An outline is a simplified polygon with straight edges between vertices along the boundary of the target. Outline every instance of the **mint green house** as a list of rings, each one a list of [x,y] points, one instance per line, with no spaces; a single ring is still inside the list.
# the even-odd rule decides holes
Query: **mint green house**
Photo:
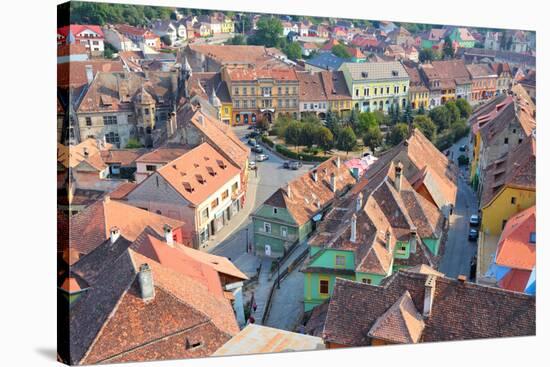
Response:
[[[449,35],[450,40],[457,43],[459,47],[466,48],[474,48],[476,40],[467,28],[454,28]]]
[[[403,167],[400,163],[395,165],[391,162],[373,177],[363,181],[347,195],[336,202],[308,241],[310,248],[309,256],[301,271],[304,273],[304,308],[306,312],[326,301],[331,295],[337,277],[379,286],[382,280],[400,269],[414,267],[423,264],[433,266],[433,257],[437,255],[443,224],[443,216],[436,206],[417,193],[402,174]]]
[[[334,199],[345,194],[356,182],[350,170],[342,163],[338,157],[334,157],[315,167],[310,171],[288,183],[286,187],[280,188],[267,199],[251,216],[253,224],[253,241],[257,255],[281,258],[293,244],[305,242],[315,228],[316,224],[329,209]]]

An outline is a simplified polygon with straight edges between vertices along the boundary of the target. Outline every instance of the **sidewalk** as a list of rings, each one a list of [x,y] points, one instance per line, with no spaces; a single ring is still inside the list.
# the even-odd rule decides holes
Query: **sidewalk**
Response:
[[[224,241],[244,224],[248,219],[250,214],[253,210],[259,181],[259,177],[255,177],[252,171],[249,172],[246,197],[244,206],[219,232],[209,238],[210,239],[200,248],[209,252],[213,252],[218,245]]]

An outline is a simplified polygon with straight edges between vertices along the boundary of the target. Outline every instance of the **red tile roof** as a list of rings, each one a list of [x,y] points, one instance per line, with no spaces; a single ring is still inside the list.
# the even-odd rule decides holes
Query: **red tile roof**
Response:
[[[509,218],[501,234],[496,253],[495,264],[514,269],[527,270],[531,271],[536,264],[536,244],[530,241],[530,236],[536,232],[536,206],[532,206]]]
[[[191,203],[195,205],[201,204],[205,200],[219,190],[233,178],[240,175],[240,170],[223,156],[208,143],[203,143],[157,170],[155,173],[161,176],[183,197]]]
[[[80,87],[87,84],[86,66],[91,65],[92,67],[94,76],[99,72],[123,72],[123,66],[120,60],[87,60],[85,61],[74,61],[57,64],[57,82],[58,87]]]
[[[104,37],[103,31],[100,26],[96,25],[84,25],[74,24],[58,28],[57,33],[61,35],[66,38],[67,38],[70,31],[75,37],[75,38],[79,39],[78,35],[84,31],[89,30],[97,34],[102,38]]]

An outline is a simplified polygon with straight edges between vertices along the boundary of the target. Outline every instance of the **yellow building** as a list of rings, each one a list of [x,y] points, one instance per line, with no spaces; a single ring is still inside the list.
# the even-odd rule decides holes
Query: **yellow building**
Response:
[[[231,18],[227,17],[225,17],[221,23],[221,32],[224,33],[234,33],[234,22]]]
[[[297,120],[299,116],[298,94],[299,84],[295,69],[279,69],[257,68],[252,65],[244,65],[240,66],[227,66],[222,69],[222,79],[226,82],[232,103],[232,115],[231,124],[254,124],[263,118],[271,123],[281,114],[288,115]]]
[[[531,135],[515,148],[504,156],[487,167],[483,185],[480,209],[482,218],[481,230],[485,236],[491,236],[500,235],[509,217],[536,204],[536,146],[535,137]]]
[[[343,63],[340,68],[344,75],[348,89],[351,93],[353,103],[353,107],[362,112],[378,110],[387,112],[391,105],[397,105],[401,108],[405,108],[408,102],[408,91],[410,79],[405,69],[401,63],[397,61],[389,62],[357,63]]]

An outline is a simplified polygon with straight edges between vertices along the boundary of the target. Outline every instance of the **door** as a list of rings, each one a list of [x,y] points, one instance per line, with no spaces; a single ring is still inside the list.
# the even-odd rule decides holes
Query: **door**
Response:
[[[265,247],[265,255],[267,256],[271,256],[271,246],[268,244],[266,244]]]

